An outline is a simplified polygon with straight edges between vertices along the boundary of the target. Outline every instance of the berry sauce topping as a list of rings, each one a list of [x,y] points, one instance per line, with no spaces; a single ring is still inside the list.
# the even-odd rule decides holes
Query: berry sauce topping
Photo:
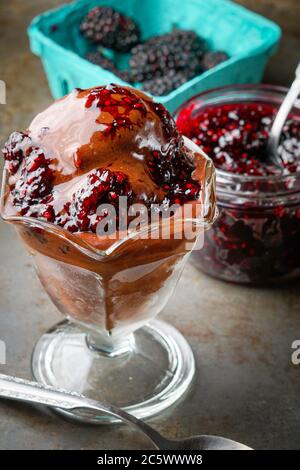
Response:
[[[236,174],[258,176],[264,176],[278,174],[281,170],[269,164],[266,146],[269,133],[277,108],[273,105],[252,102],[254,103],[225,104],[221,106],[209,106],[197,111],[196,115],[193,119],[193,114],[196,105],[192,104],[189,108],[182,111],[178,116],[177,124],[180,131],[199,145],[213,159],[215,166],[219,169]],[[287,120],[282,133],[278,153],[282,161],[282,173],[287,174],[300,171],[300,118],[293,117]]]
[[[98,87],[91,90],[87,97],[85,104],[85,108],[97,107],[103,112],[109,113],[113,119],[107,126],[105,130],[105,134],[116,132],[118,128],[123,127],[130,129],[132,129],[133,123],[130,118],[130,113],[135,110],[139,111],[143,117],[147,114],[146,108],[137,95],[136,95],[127,88],[115,86],[111,89],[104,87]]]
[[[10,136],[3,150],[4,157],[7,163],[10,174],[14,175],[17,171],[24,157],[24,150],[28,144],[30,144],[31,140],[27,134],[22,132],[13,132]]]
[[[89,231],[96,232],[97,224],[108,214],[101,214],[97,215],[97,209],[101,203],[108,203],[117,206],[119,196],[127,196],[129,203],[133,196],[131,187],[128,181],[128,177],[123,172],[112,172],[106,169],[98,169],[92,171],[86,180],[84,185],[77,191],[73,194],[72,203],[65,208],[67,214],[71,216],[71,221],[66,218],[67,228],[71,231]],[[118,226],[118,219],[116,223]]]
[[[112,204],[116,209],[117,216],[116,227],[120,216],[118,212],[120,196],[127,196],[127,205],[138,203],[145,204],[150,212],[153,203],[166,207],[172,204],[181,204],[198,199],[200,191],[200,181],[192,179],[196,165],[195,155],[188,151],[171,115],[161,104],[156,104],[144,94],[128,88],[115,85],[108,85],[86,90],[77,90],[61,100],[59,100],[34,119],[26,133],[14,132],[10,137],[3,151],[7,169],[10,175],[8,183],[10,191],[8,199],[10,210],[17,214],[39,218],[57,224],[73,232],[96,232],[96,226],[103,218],[103,214],[97,214],[97,208],[102,204]]]
[[[6,162],[11,175],[15,175],[19,170],[20,174],[18,178],[14,179],[10,186],[11,195],[15,206],[18,206],[22,215],[30,215],[37,216],[41,215],[49,208],[48,203],[52,198],[51,194],[53,187],[53,173],[50,167],[51,160],[48,159],[42,149],[33,145],[30,137],[24,133],[14,132],[10,137],[3,151]],[[38,212],[34,209],[35,204],[40,204],[40,208]],[[48,221],[48,213],[44,216]]]

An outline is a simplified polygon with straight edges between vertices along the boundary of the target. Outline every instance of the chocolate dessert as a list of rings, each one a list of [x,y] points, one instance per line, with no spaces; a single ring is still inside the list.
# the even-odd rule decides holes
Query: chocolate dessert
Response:
[[[214,175],[210,160],[189,145],[178,131],[171,116],[163,106],[154,102],[144,94],[128,87],[110,85],[84,90],[78,89],[54,103],[35,118],[26,132],[13,132],[3,150],[7,175],[7,191],[2,212],[6,220],[17,223],[19,234],[34,257],[40,278],[52,299],[63,313],[102,332],[118,333],[135,323],[136,328],[148,318],[155,316],[168,298],[169,285],[174,282],[173,274],[181,269],[183,258],[190,252],[186,248],[187,234],[171,223],[171,234],[167,240],[161,237],[147,238],[129,232],[120,222],[119,198],[126,195],[128,205],[143,204],[150,218],[153,206],[159,204],[165,209],[174,204],[178,206],[201,204],[201,210],[194,212],[202,221],[202,227],[213,220],[215,214],[214,195]],[[97,234],[97,226],[106,216],[97,209],[103,204],[109,204],[116,209],[115,233],[112,237]],[[200,230],[188,234],[189,241],[195,241]],[[178,238],[178,229],[183,232]]]

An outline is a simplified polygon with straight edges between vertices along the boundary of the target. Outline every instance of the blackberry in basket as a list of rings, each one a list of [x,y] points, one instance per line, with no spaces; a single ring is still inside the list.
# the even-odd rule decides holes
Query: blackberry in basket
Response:
[[[131,77],[129,72],[127,71],[120,71],[115,65],[113,61],[109,59],[102,53],[98,51],[94,52],[90,52],[86,54],[86,59],[92,63],[96,65],[98,65],[107,70],[108,70],[121,78],[122,80],[130,83],[131,81]]]
[[[143,92],[149,93],[155,96],[159,96],[167,94],[174,90],[186,82],[194,76],[194,74],[183,71],[171,70],[161,77],[157,77],[151,80],[144,82],[142,88]]]
[[[192,31],[176,30],[171,33],[159,36],[153,37],[144,43],[136,46],[132,49],[132,53],[130,61],[130,67],[134,81],[143,82],[154,78],[163,76],[167,70],[182,70],[195,75],[201,72],[201,62],[205,49],[205,42]]]
[[[90,41],[95,44],[100,44],[108,48],[111,48],[121,52],[127,52],[140,41],[140,33],[138,25],[130,18],[109,7],[102,7],[98,6],[89,11],[87,15],[84,18],[80,26],[81,33]]]
[[[201,64],[204,71],[205,70],[209,70],[219,64],[225,61],[229,58],[228,54],[222,51],[209,51],[204,54],[204,56]]]

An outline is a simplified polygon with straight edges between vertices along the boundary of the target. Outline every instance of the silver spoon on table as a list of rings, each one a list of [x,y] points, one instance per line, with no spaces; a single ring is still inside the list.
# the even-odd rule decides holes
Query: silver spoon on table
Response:
[[[99,412],[111,415],[118,418],[122,421],[133,425],[150,439],[156,448],[162,450],[251,450],[250,448],[242,444],[232,440],[218,436],[204,435],[194,436],[189,438],[169,440],[162,436],[149,425],[131,415],[123,410],[112,405],[92,400],[85,397],[79,394],[68,392],[38,383],[2,374],[0,374],[0,397],[35,404],[41,404],[56,408],[67,410],[81,410],[95,414]]]
[[[300,62],[296,69],[295,74],[295,78],[277,113],[271,129],[269,135],[267,149],[271,159],[276,165],[282,167],[282,163],[277,151],[282,130],[286,120],[290,112],[294,105],[296,100],[300,93]]]

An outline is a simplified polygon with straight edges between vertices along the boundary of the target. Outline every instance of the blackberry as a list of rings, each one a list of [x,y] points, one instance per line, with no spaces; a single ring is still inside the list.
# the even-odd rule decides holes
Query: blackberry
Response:
[[[95,44],[100,44],[108,48],[111,48],[121,52],[127,52],[140,41],[140,32],[137,24],[130,18],[111,8],[98,6],[89,11],[83,20],[80,26],[81,33],[90,41]]]
[[[117,68],[112,60],[108,59],[105,55],[98,51],[96,52],[91,52],[87,53],[86,58],[87,60],[96,65],[100,66],[105,69],[108,70],[113,73],[124,81],[130,83],[131,81],[131,77],[129,72],[127,71],[121,71]]]
[[[8,140],[5,144],[5,146],[2,150],[7,167],[13,176],[18,170],[23,160],[26,153],[27,149],[31,144],[31,140],[28,134],[22,132],[14,131],[10,136]]]
[[[127,196],[130,204],[133,193],[127,177],[123,172],[113,172],[108,169],[100,168],[93,170],[86,179],[85,184],[74,193],[71,204],[65,210],[71,217],[67,222],[65,226],[72,231],[91,231],[95,233],[98,224],[105,216],[97,214],[97,208],[102,204],[109,203],[117,207],[120,196]]]
[[[149,171],[153,180],[166,191],[164,202],[167,206],[170,204],[182,204],[190,200],[194,200],[198,197],[200,189],[200,183],[193,180],[192,175],[195,168],[194,164],[191,159],[187,156],[185,150],[182,145],[177,145],[173,143],[172,147],[166,155],[156,150],[152,151],[152,158],[150,157],[147,162]]]
[[[209,70],[212,68],[225,61],[229,58],[228,54],[222,51],[210,51],[205,53],[201,64],[204,71]]]
[[[158,77],[151,80],[146,81],[143,83],[142,90],[155,96],[160,96],[165,95],[169,93],[177,88],[186,82],[195,75],[192,73],[188,73],[184,71],[179,71],[171,70],[161,77]]]
[[[21,209],[26,211],[32,205],[43,203],[45,199],[49,197],[53,187],[52,185],[54,177],[53,171],[50,168],[50,160],[45,155],[42,149],[38,147],[29,147],[26,152],[25,157],[25,163],[21,171],[22,176],[18,179],[13,187],[11,187],[11,193],[13,197],[14,204],[21,207]]]
[[[121,15],[120,20],[118,31],[116,37],[115,44],[114,48],[118,51],[123,52],[128,52],[136,45],[140,42],[140,31],[138,26],[131,18]]]
[[[171,33],[151,38],[143,44],[138,45],[133,48],[130,63],[133,80],[143,82],[154,78],[163,76],[167,70],[182,70],[195,75],[201,71],[201,60],[203,56],[205,48],[205,44],[203,40],[197,36],[195,32],[191,31],[176,30]]]

